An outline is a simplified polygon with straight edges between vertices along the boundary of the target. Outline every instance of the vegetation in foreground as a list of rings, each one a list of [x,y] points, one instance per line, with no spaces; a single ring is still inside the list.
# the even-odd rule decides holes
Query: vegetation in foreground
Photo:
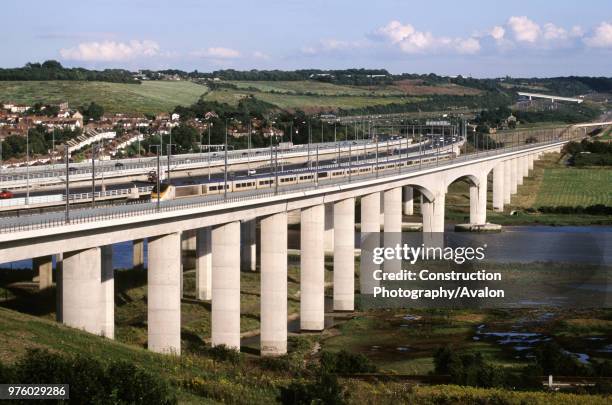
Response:
[[[314,336],[290,337],[290,354],[279,358],[261,358],[238,353],[222,348],[204,351],[197,355],[187,353],[179,357],[159,355],[137,347],[97,337],[42,319],[0,308],[0,361],[3,365],[0,369],[0,382],[14,380],[16,370],[24,370],[28,364],[27,380],[42,381],[50,375],[69,379],[72,384],[99,394],[108,381],[115,381],[116,390],[108,392],[109,397],[115,396],[117,403],[145,403],[127,395],[142,394],[149,404],[172,403],[175,397],[181,403],[205,403],[256,404],[271,403],[300,404],[322,403],[331,404],[391,403],[438,404],[474,403],[535,404],[574,404],[578,403],[605,404],[609,399],[602,396],[539,392],[520,392],[501,389],[484,389],[449,385],[433,386],[422,386],[409,382],[348,377],[346,373],[372,372],[376,366],[364,356],[352,354],[351,350],[313,354]],[[134,388],[129,393],[122,390],[128,384]],[[32,347],[43,350],[29,352]],[[111,370],[123,371],[111,374]]]

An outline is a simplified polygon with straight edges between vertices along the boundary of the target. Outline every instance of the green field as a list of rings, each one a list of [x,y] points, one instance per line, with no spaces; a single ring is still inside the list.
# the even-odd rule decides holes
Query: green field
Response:
[[[206,100],[222,102],[232,105],[237,105],[240,100],[248,95],[253,95],[258,99],[272,104],[282,109],[300,109],[309,112],[341,108],[343,109],[360,108],[368,106],[383,105],[394,103],[405,103],[419,100],[418,98],[398,97],[343,96],[305,95],[285,94],[245,90],[223,89],[208,92],[203,98]]]
[[[263,92],[275,92],[289,94],[301,94],[308,93],[327,96],[349,95],[354,96],[367,96],[371,95],[380,96],[401,96],[405,93],[395,87],[384,88],[380,86],[369,88],[359,86],[339,85],[315,81],[228,81],[232,84],[241,89],[253,88]]]
[[[595,169],[559,168],[548,168],[544,170],[544,177],[535,201],[535,207],[546,206],[586,206],[599,204],[608,205],[612,205],[612,170],[608,169]]]
[[[89,103],[93,101],[103,106],[107,112],[128,113],[152,113],[168,112],[178,105],[183,105],[187,106],[198,100],[208,89],[204,86],[186,81],[144,81],[141,85],[103,82],[67,81],[6,81],[0,83],[0,100],[31,104],[36,102],[51,103],[58,103],[67,101],[73,108]]]

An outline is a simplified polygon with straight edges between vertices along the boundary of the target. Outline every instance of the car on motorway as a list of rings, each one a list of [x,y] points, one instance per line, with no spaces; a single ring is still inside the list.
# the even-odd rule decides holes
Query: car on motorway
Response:
[[[254,175],[256,174],[256,170],[252,169],[251,169],[247,171],[247,175],[250,176]]]
[[[114,168],[120,168],[124,167],[124,164],[121,162],[116,162],[114,166],[116,167]]]
[[[69,169],[68,169],[70,173],[76,172],[78,169],[74,167],[69,167]]]
[[[8,199],[13,198],[14,195],[13,194],[11,191],[5,189],[0,191],[0,199]]]

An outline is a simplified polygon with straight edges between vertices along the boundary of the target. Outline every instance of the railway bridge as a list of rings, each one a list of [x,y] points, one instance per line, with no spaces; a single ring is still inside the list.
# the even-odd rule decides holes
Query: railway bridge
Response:
[[[414,190],[419,194],[424,233],[444,232],[445,195],[449,185],[458,180],[466,180],[470,186],[470,223],[481,226],[487,222],[487,198],[488,176],[492,177],[493,210],[502,210],[542,153],[560,151],[573,134],[568,133],[535,143],[525,143],[506,148],[466,154],[447,160],[401,167],[360,175],[265,190],[254,190],[207,196],[199,196],[163,202],[159,205],[153,202],[80,210],[68,219],[57,213],[0,219],[0,263],[34,258],[42,283],[50,283],[52,256],[58,254],[58,322],[112,339],[114,335],[114,274],[112,264],[112,244],[134,240],[134,264],[142,264],[142,241],[146,238],[148,245],[147,292],[148,318],[148,348],[156,352],[181,354],[181,234],[195,232],[196,258],[196,296],[202,300],[212,300],[211,343],[240,349],[240,275],[242,266],[254,267],[255,226],[258,222],[261,229],[260,263],[261,281],[261,355],[281,355],[287,352],[287,312],[288,212],[300,212],[300,328],[305,331],[320,331],[324,329],[324,254],[327,249],[333,251],[333,311],[350,311],[354,309],[355,283],[355,203],[360,200],[361,232],[401,232],[402,214],[412,214]]]

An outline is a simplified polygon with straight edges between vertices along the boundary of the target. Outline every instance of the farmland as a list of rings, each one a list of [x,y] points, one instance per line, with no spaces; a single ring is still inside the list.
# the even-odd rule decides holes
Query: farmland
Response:
[[[55,104],[67,101],[73,108],[92,102],[102,105],[107,112],[115,113],[147,113],[152,114],[171,111],[176,105],[188,105],[196,101],[208,88],[188,81],[146,81],[141,84],[130,84],[103,82],[71,81],[8,81],[0,83],[0,100],[29,104],[37,102]]]

